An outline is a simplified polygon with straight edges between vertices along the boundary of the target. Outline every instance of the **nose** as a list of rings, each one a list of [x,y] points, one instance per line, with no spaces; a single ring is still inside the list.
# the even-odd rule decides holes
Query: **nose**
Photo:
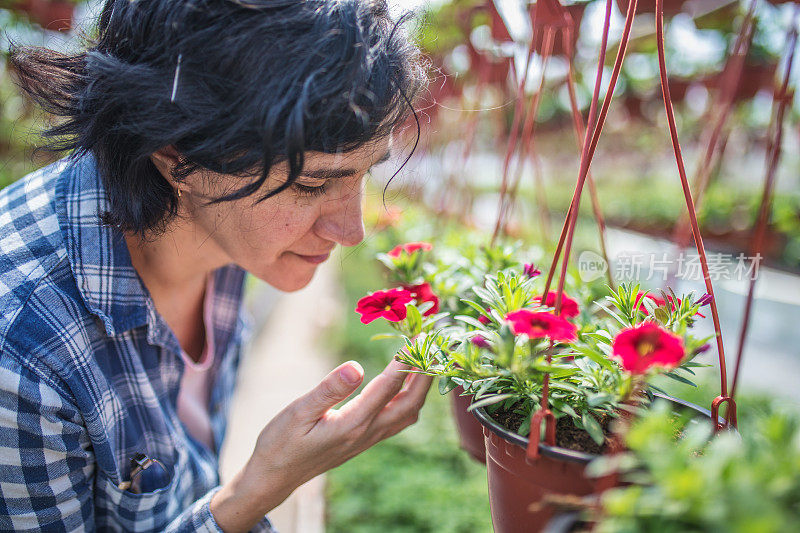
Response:
[[[353,190],[349,190],[338,198],[330,200],[323,210],[315,225],[317,236],[338,243],[344,246],[354,246],[358,244],[364,239],[365,233],[363,221],[362,206],[363,195],[361,186],[354,186]]]

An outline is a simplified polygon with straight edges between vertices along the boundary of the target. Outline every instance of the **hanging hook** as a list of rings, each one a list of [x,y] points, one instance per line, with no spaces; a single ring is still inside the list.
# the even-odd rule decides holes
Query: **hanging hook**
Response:
[[[736,405],[735,400],[729,396],[719,396],[712,401],[711,418],[714,422],[715,432],[719,431],[728,427],[738,428],[738,423]],[[719,412],[720,406],[727,403],[728,407],[724,422],[720,423]]]
[[[544,419],[545,425],[545,443],[551,446],[555,446],[555,418],[552,412],[548,409],[541,408],[531,417],[531,427],[529,437],[529,443],[526,454],[527,458],[531,460],[536,460],[539,456],[539,445],[541,441],[541,424]]]

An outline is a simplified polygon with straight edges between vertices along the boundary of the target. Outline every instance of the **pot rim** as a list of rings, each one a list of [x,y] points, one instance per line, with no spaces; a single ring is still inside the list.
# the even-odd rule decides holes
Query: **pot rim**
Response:
[[[511,431],[499,424],[490,417],[482,406],[472,411],[480,423],[494,434],[507,441],[527,449],[530,440]],[[539,451],[542,455],[554,459],[582,464],[586,464],[601,456],[554,446],[539,442]],[[687,409],[695,411],[706,418],[711,419],[711,414],[709,410],[687,401],[654,391],[653,396],[670,402]],[[720,416],[718,422],[724,423],[724,419]]]

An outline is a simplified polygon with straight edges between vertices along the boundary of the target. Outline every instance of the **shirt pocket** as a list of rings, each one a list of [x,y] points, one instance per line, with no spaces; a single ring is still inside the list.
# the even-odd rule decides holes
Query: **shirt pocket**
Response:
[[[102,471],[98,472],[95,487],[95,512],[98,531],[123,531],[127,532],[148,531],[163,531],[169,522],[179,514],[180,499],[176,497],[177,478],[174,469],[167,468],[166,484],[152,490],[138,493],[122,488]],[[156,480],[143,480],[143,489]],[[146,469],[142,474],[148,473]]]

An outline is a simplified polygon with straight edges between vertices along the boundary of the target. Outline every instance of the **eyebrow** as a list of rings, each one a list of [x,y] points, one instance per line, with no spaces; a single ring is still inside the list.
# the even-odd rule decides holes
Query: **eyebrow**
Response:
[[[348,168],[339,168],[335,169],[329,169],[307,170],[302,171],[301,176],[308,177],[314,179],[332,179],[348,177],[357,173],[358,169]],[[388,161],[390,157],[390,151],[388,151],[372,166]]]

